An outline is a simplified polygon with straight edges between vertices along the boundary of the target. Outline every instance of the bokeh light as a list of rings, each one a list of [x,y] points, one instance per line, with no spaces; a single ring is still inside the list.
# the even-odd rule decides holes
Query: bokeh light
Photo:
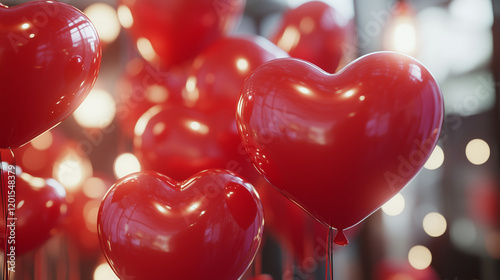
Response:
[[[418,245],[411,248],[408,254],[408,260],[411,266],[415,268],[416,269],[421,270],[425,269],[429,267],[432,261],[432,255],[429,249],[424,246],[420,245]]]
[[[119,22],[117,13],[114,8],[107,4],[103,3],[97,3],[90,5],[83,11],[86,16],[91,20],[95,27],[98,33],[101,40],[105,43],[109,44],[115,41],[119,35],[121,26]]]
[[[434,237],[438,237],[443,235],[446,231],[447,227],[447,223],[445,218],[442,214],[435,212],[431,212],[426,215],[423,220],[423,228],[424,230],[429,236]]]
[[[46,132],[40,135],[30,142],[30,143],[33,147],[34,148],[38,150],[45,150],[49,148],[52,145],[53,141],[53,136],[51,132],[49,131]]]
[[[94,272],[93,280],[119,280],[119,279],[116,275],[111,268],[108,263],[104,262],[104,263],[99,264],[96,268]]]
[[[75,120],[83,127],[88,128],[105,128],[109,126],[112,122],[115,116],[116,110],[115,101],[110,93],[104,90],[98,89],[93,89],[84,101],[74,113]]]
[[[473,164],[475,165],[479,165],[483,164],[489,159],[490,155],[490,148],[489,146],[484,140],[480,139],[472,139],[467,145],[465,151],[467,159]]]
[[[89,159],[81,157],[74,149],[70,148],[66,148],[59,159],[55,163],[53,169],[53,177],[65,187],[68,191],[72,191],[77,190],[88,177],[92,176],[92,167],[91,163]]]
[[[127,29],[133,26],[134,22],[134,20],[132,14],[130,10],[127,6],[123,5],[119,5],[117,9],[117,13],[120,24],[125,28],[127,28]]]
[[[433,170],[437,169],[442,166],[442,165],[444,162],[444,153],[441,147],[437,145],[436,146],[430,156],[426,163],[425,162],[424,168],[428,169],[429,170]]]
[[[148,39],[144,38],[139,38],[137,41],[136,46],[139,52],[144,59],[148,61],[154,61],[157,57],[157,55],[151,43]]]
[[[405,200],[403,195],[399,193],[392,198],[388,201],[382,206],[382,209],[384,213],[390,216],[396,216],[400,214],[404,211],[405,207]]]
[[[114,164],[114,172],[117,179],[121,178],[128,175],[132,173],[138,172],[141,170],[141,166],[139,160],[133,154],[129,153],[123,153],[116,158]]]

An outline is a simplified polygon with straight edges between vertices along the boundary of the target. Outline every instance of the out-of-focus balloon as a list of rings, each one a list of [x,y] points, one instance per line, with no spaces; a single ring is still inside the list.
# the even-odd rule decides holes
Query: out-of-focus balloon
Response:
[[[326,3],[321,1],[310,1],[286,12],[275,34],[271,36],[271,40],[281,48],[289,53],[291,57],[298,58],[308,61],[320,67],[327,72],[334,73],[338,67],[342,59],[346,59],[347,53],[355,50],[347,50],[354,47],[353,40],[354,36],[353,27],[345,17],[332,7]]]
[[[64,187],[54,179],[44,179],[39,177],[35,177],[18,169],[16,176],[14,165],[9,165],[5,164],[2,170],[7,197],[4,199],[8,203],[7,210],[7,225],[5,224],[6,218],[0,219],[0,234],[5,237],[5,230],[9,231],[8,238],[0,238],[0,247],[4,252],[5,244],[5,240],[7,240],[7,254],[13,252],[14,256],[21,255],[34,249],[44,244],[47,240],[58,232],[67,213],[66,193]]]
[[[75,192],[68,194],[68,218],[65,224],[65,231],[69,240],[73,242],[80,258],[87,259],[94,259],[101,255],[99,240],[97,233],[97,217],[100,204],[107,191],[112,186],[112,181],[104,176],[94,176],[86,179],[83,183],[80,189]]]
[[[246,37],[227,37],[219,40],[212,44],[199,55],[195,59],[186,84],[183,94],[187,106],[210,112],[220,110],[221,107],[230,107],[235,109],[239,98],[239,91],[245,78],[257,67],[270,60],[281,57],[288,57],[288,54],[266,39],[258,36],[248,36]]]
[[[186,62],[193,58],[207,46],[233,29],[238,22],[245,5],[245,0],[195,0],[191,1],[179,0],[153,0],[131,1],[119,0],[118,15],[122,25],[127,29],[134,40],[139,52],[145,59],[154,64],[158,64],[165,68]]]
[[[117,181],[106,195],[99,210],[98,223],[98,231],[103,252],[116,274],[122,279],[129,277],[140,279],[211,279],[228,280],[239,279],[250,265],[259,247],[262,238],[264,221],[260,199],[250,183],[231,172],[220,170],[209,170],[198,173],[184,182],[177,182],[156,172],[147,172],[135,173]]]
[[[185,107],[172,106],[168,107],[158,105],[146,112],[137,123],[134,142],[134,151],[142,166],[142,170],[153,170],[166,175],[176,180],[183,180],[195,173],[210,168],[224,168],[233,161],[240,162],[244,160],[244,156],[238,152],[238,145],[242,142],[236,130],[235,111],[227,107],[211,114]]]
[[[147,110],[155,105],[162,104],[182,104],[182,99],[181,91],[184,87],[186,78],[185,70],[181,69],[172,69],[165,71],[150,65],[141,58],[136,58],[127,63],[125,70],[116,87],[116,118],[125,136],[133,138],[134,128],[138,120]]]
[[[45,132],[27,144],[19,148],[14,149],[17,165],[20,166],[23,171],[37,177],[48,178],[53,177],[53,169],[54,163],[60,155],[68,140],[59,128],[55,128]]]
[[[100,68],[101,56],[101,47],[98,35],[90,20],[77,9],[67,4],[56,1],[35,1],[11,7],[0,6],[0,80],[1,87],[0,96],[0,148],[15,148],[25,144],[37,136],[60,123],[74,111],[85,98],[93,86]]]
[[[244,83],[237,113],[238,128],[246,149],[259,172],[284,195],[304,209],[322,223],[341,232],[355,225],[372,213],[403,188],[416,174],[425,163],[437,142],[443,119],[443,101],[438,85],[426,68],[414,59],[397,53],[383,52],[363,56],[333,76],[328,74],[309,63],[292,58],[278,59],[267,63],[256,69]],[[342,234],[334,241],[338,244],[347,244]]]

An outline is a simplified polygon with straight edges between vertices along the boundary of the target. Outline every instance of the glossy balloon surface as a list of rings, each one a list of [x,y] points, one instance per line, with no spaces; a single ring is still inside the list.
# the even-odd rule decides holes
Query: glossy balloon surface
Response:
[[[229,280],[238,279],[248,268],[256,253],[261,242],[264,223],[261,202],[251,184],[230,172],[221,170],[209,170],[198,173],[186,181],[178,182],[155,172],[144,172],[132,174],[121,179],[111,188],[101,204],[98,219],[98,231],[103,252],[113,269],[122,280],[128,277],[136,279],[210,279]]]
[[[166,175],[176,180],[183,180],[195,173],[210,168],[224,168],[233,161],[239,161],[244,155],[238,153],[238,146],[241,142],[236,127],[236,122],[233,110],[224,109],[213,114],[204,113],[192,108],[176,106],[155,106],[143,115],[137,125],[134,143],[134,152],[141,162],[144,170],[153,170]]]
[[[239,91],[245,79],[255,68],[268,61],[277,58],[284,57],[288,57],[288,54],[266,39],[258,36],[240,37],[229,37],[221,39],[212,44],[199,55],[194,61],[186,86],[185,96],[187,105],[208,112],[218,111],[222,107],[230,107],[235,109],[239,98]]]
[[[338,67],[341,60],[349,52],[355,52],[355,50],[348,48],[355,48],[351,41],[354,33],[351,25],[347,19],[335,9],[325,2],[317,1],[310,1],[286,12],[281,22],[271,40],[281,48],[289,53],[291,57],[302,59],[310,62],[318,66],[327,72],[334,73]]]
[[[45,131],[58,124],[73,112],[85,98],[92,87],[98,74],[101,58],[101,47],[99,38],[95,29],[89,20],[78,10],[64,3],[53,1],[35,1],[8,8],[0,5],[0,120],[0,148],[16,148],[28,142]]]
[[[437,141],[443,120],[443,99],[438,85],[426,68],[410,57],[395,53],[381,52],[364,56],[334,75],[327,74],[311,64],[295,59],[282,59],[271,61],[258,68],[245,82],[237,113],[238,127],[246,148],[254,164],[261,174],[283,194],[300,206],[325,225],[341,230],[351,227],[364,219],[404,187],[415,175],[427,160]]]
[[[184,70],[180,69],[165,71],[157,67],[152,66],[142,59],[138,58],[128,61],[124,72],[117,84],[116,89],[117,116],[116,117],[124,135],[133,139],[134,132],[134,128],[138,120],[147,110],[156,105],[161,104],[182,104],[182,90],[185,85],[186,75]]]
[[[16,203],[15,216],[17,219],[15,222],[15,238],[12,240],[7,238],[8,246],[15,246],[15,251],[16,255],[21,255],[35,249],[43,244],[59,230],[66,215],[67,208],[65,188],[54,179],[43,179],[38,177],[34,177],[27,173],[20,173],[18,168],[18,175],[16,176],[15,203]],[[5,225],[5,219],[0,220],[0,232],[4,235]],[[4,249],[4,238],[0,238],[0,248]],[[4,178],[8,178],[8,170],[3,170]]]
[[[182,64],[193,58],[210,44],[233,29],[238,22],[245,5],[245,0],[171,0],[167,1],[161,0],[151,0],[131,1],[119,0],[118,12],[126,13],[130,18],[127,25],[129,32],[136,42],[139,50],[148,61],[166,67]]]

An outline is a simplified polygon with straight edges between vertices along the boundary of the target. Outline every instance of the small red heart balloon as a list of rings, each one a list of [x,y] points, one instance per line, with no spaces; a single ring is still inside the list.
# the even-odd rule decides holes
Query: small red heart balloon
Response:
[[[242,87],[237,116],[238,127],[246,149],[260,173],[283,194],[324,224],[342,231],[360,222],[403,188],[416,174],[426,161],[437,141],[443,120],[443,99],[437,83],[425,67],[410,57],[396,53],[382,52],[364,56],[349,65],[337,74],[331,75],[309,63],[295,59],[279,59],[266,63],[251,74]],[[336,243],[342,243],[342,235]]]
[[[250,265],[259,247],[262,238],[264,221],[260,199],[250,183],[228,171],[212,169],[198,173],[186,181],[178,182],[156,172],[146,172],[136,173],[125,177],[116,182],[106,195],[100,207],[98,219],[98,231],[102,249],[109,263],[120,279],[178,279],[188,280],[203,279],[233,280],[240,278]]]
[[[57,1],[34,1],[10,8],[0,5],[0,120],[0,148],[16,148],[28,142],[45,131],[55,126],[72,113],[87,96],[95,81],[99,70],[101,58],[101,47],[98,35],[90,20],[74,7]]]
[[[7,244],[8,252],[13,251],[17,255],[21,255],[34,249],[42,245],[58,231],[67,213],[66,192],[63,186],[54,179],[43,179],[38,177],[34,177],[27,173],[22,172],[18,169],[17,175],[13,175],[13,170],[9,170],[4,162],[3,175],[6,183],[13,180],[15,176],[16,189],[7,188],[6,194],[6,202],[15,204],[15,217],[18,220],[8,220],[5,228],[5,219],[0,219],[0,233],[4,236],[6,227],[9,232],[13,228],[15,232],[12,239],[7,237]],[[5,242],[5,238],[0,238],[0,248],[4,249]],[[9,249],[13,246],[14,250]],[[13,223],[13,227],[9,226]]]
[[[245,4],[245,0],[171,0],[167,1],[161,0],[149,0],[133,1],[119,0],[118,12],[122,25],[127,29],[136,43],[139,51],[148,61],[166,68],[186,62],[193,58],[210,44],[230,31],[235,27],[243,11]]]
[[[271,40],[281,48],[289,53],[291,57],[302,59],[310,62],[320,67],[324,70],[331,73],[335,72],[344,56],[348,55],[348,47],[353,47],[352,43],[354,35],[352,24],[341,14],[327,3],[320,1],[311,1],[303,4],[296,8],[289,10],[284,14],[283,18]]]

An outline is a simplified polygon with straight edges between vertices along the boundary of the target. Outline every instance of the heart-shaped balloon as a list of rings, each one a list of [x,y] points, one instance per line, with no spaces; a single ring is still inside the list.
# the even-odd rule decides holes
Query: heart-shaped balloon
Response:
[[[191,175],[205,169],[214,168],[226,168],[233,161],[239,162],[244,160],[244,156],[238,153],[238,146],[241,142],[236,127],[236,121],[234,117],[234,110],[223,109],[213,114],[202,112],[195,109],[179,106],[167,106],[157,105],[145,113],[138,121],[135,132],[134,145],[134,152],[145,170],[153,170],[166,175],[176,180],[185,180]]]
[[[226,107],[236,108],[239,97],[239,91],[246,77],[257,67],[270,60],[282,57],[288,57],[288,54],[265,38],[258,36],[235,36],[220,39],[213,43],[200,54],[195,59],[186,84],[185,94],[187,106],[208,112],[218,111]]]
[[[15,179],[16,189],[9,188],[6,192],[7,196],[6,201],[16,205],[14,213],[17,220],[7,220],[7,227],[5,227],[5,219],[0,219],[0,233],[5,237],[5,229],[9,231],[13,229],[15,232],[14,238],[7,238],[8,247],[15,246],[13,251],[17,255],[21,255],[38,247],[43,244],[58,231],[67,212],[66,193],[63,186],[53,179],[43,179],[38,177],[34,177],[17,169],[17,175],[13,175],[14,169],[9,169],[4,162],[3,174],[5,182]],[[5,238],[0,238],[0,248],[5,248]]]
[[[193,58],[207,46],[233,29],[239,21],[245,5],[245,0],[171,0],[167,1],[161,0],[149,0],[133,1],[119,0],[118,13],[121,23],[129,32],[142,56],[150,62],[160,65],[165,68],[183,63]]]
[[[72,113],[87,96],[95,81],[100,68],[101,54],[101,47],[98,35],[90,20],[74,7],[57,1],[35,1],[12,7],[0,6],[0,120],[0,148],[16,148],[28,142],[45,131],[55,126]]]
[[[184,106],[176,106],[171,102],[167,105],[153,107],[138,120],[134,146],[134,152],[141,162],[145,170],[153,170],[166,175],[176,180],[184,180],[193,174],[205,169],[214,168],[229,169],[239,174],[256,173],[248,160],[236,128],[235,112],[240,88],[248,74],[263,63],[281,56],[289,56],[284,52],[264,38],[256,36],[225,38],[218,40],[196,58],[183,90]]]
[[[109,263],[120,279],[181,279],[185,280],[204,279],[232,280],[240,278],[250,265],[259,247],[262,238],[264,221],[260,199],[250,183],[228,171],[212,169],[198,173],[186,181],[178,182],[156,172],[146,172],[136,173],[125,177],[116,182],[106,195],[100,207],[98,219],[98,231],[102,249]]]
[[[304,209],[322,223],[341,232],[363,220],[399,191],[412,179],[427,160],[438,139],[443,119],[443,100],[438,84],[426,68],[411,57],[395,53],[382,52],[367,55],[350,64],[337,74],[331,75],[309,63],[295,59],[279,59],[266,63],[253,72],[243,85],[237,115],[238,127],[246,149],[259,172],[284,195]],[[339,235],[336,243],[344,243],[343,236]]]
[[[327,72],[334,73],[343,59],[350,61],[349,54],[349,47],[353,49],[354,28],[347,18],[346,18],[330,5],[321,1],[310,1],[286,12],[275,33],[271,36],[271,40],[281,48],[289,53],[291,57],[302,59],[310,62],[320,67]]]

